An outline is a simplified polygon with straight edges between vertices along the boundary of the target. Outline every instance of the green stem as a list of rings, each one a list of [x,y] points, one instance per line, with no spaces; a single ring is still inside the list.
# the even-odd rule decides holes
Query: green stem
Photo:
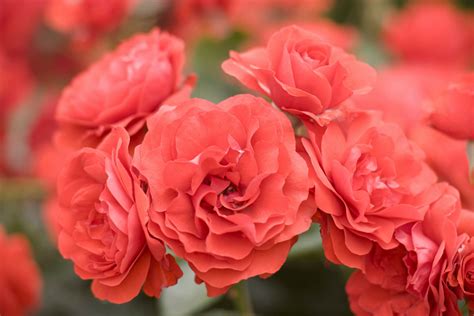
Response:
[[[232,288],[231,297],[235,304],[237,309],[240,313],[241,316],[255,316],[252,306],[250,295],[246,281],[243,281],[236,285]]]

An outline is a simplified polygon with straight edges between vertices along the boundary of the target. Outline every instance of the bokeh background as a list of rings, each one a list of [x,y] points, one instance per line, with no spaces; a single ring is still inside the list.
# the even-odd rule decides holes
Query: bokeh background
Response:
[[[220,66],[231,50],[241,50],[264,43],[270,34],[283,25],[295,23],[309,26],[377,68],[382,69],[401,63],[412,63],[417,57],[386,38],[392,17],[414,6],[424,6],[421,11],[429,11],[430,6],[449,7],[463,25],[467,40],[466,47],[457,48],[472,56],[474,44],[474,1],[332,0],[234,0],[244,5],[232,7],[232,0],[176,0],[109,0],[0,0],[0,222],[8,233],[26,234],[43,277],[42,299],[36,315],[235,315],[234,304],[228,295],[213,300],[206,297],[203,285],[195,285],[190,270],[183,266],[185,275],[178,285],[165,291],[158,301],[143,295],[125,305],[114,305],[96,300],[91,294],[88,281],[80,280],[74,273],[71,263],[62,259],[55,246],[48,207],[51,188],[48,178],[54,178],[54,170],[38,172],[38,165],[52,162],[48,152],[54,129],[54,108],[62,90],[74,76],[122,40],[138,32],[146,32],[157,26],[183,37],[187,46],[187,72],[196,74],[199,78],[193,96],[218,101],[245,90],[235,81],[221,71]],[[258,315],[351,315],[344,289],[349,270],[327,263],[321,248],[318,230],[314,228],[300,238],[281,271],[267,280],[251,279],[249,284],[252,302]],[[443,33],[444,22],[435,20],[420,36],[419,41],[435,47],[420,47],[429,50],[444,49],[457,44],[449,33]],[[464,55],[455,48],[431,62],[429,66],[472,68],[472,59],[458,66]],[[86,3],[82,9],[68,7],[67,2]]]

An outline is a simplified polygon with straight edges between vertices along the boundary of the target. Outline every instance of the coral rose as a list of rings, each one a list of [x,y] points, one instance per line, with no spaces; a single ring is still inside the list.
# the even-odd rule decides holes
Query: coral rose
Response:
[[[6,316],[20,316],[28,314],[38,306],[40,302],[41,288],[41,279],[39,270],[33,258],[28,241],[22,235],[17,235],[7,236],[1,226],[0,229],[0,255],[2,259],[0,262],[0,314]]]
[[[385,27],[384,38],[386,45],[395,55],[399,56],[402,60],[411,62],[441,64],[457,66],[466,66],[471,57],[470,44],[470,31],[461,12],[458,12],[455,7],[448,4],[414,4],[391,17]]]
[[[453,269],[454,258],[460,246],[465,241],[466,235],[459,235],[456,228],[461,210],[461,204],[457,190],[445,183],[438,183],[424,193],[423,199],[430,201],[430,205],[423,221],[404,226],[396,232],[396,238],[405,248],[407,253],[403,260],[407,268],[408,273],[407,282],[407,291],[423,299],[426,306],[430,311],[429,315],[461,315],[456,302],[460,297],[456,292],[452,290],[448,283],[449,274]]]
[[[187,260],[199,279],[205,281],[210,296],[221,294],[239,281],[255,276],[266,277],[280,269],[298,235],[309,229],[315,209],[307,199],[309,188],[307,167],[302,157],[296,152],[294,132],[288,119],[264,100],[250,95],[240,95],[228,99],[216,105],[204,100],[193,99],[178,106],[162,107],[148,123],[149,130],[139,150],[140,154],[138,168],[148,181],[153,202],[147,226],[149,233],[163,240],[179,256]]]
[[[55,30],[65,33],[70,33],[75,41],[81,42],[88,41],[92,41],[98,36],[114,29],[122,22],[131,8],[132,0],[78,0],[74,1],[62,0],[48,0],[45,14],[46,22]]]
[[[270,38],[266,47],[256,48],[244,53],[231,52],[231,58],[225,61],[222,66],[225,72],[235,77],[247,87],[269,96],[276,105],[285,111],[306,118],[310,118],[322,124],[336,114],[330,111],[354,94],[361,94],[370,91],[375,78],[375,70],[368,65],[361,62],[341,49],[330,44],[314,33],[295,26],[284,27]]]
[[[364,270],[364,256],[370,252],[374,245],[378,245],[384,249],[394,249],[398,244],[394,237],[395,230],[405,224],[423,219],[426,206],[423,202],[415,198],[436,181],[436,176],[423,161],[423,153],[409,142],[399,127],[379,120],[373,113],[354,113],[341,122],[334,121],[322,131],[311,131],[309,139],[301,140],[307,153],[315,189],[316,202],[320,211],[316,219],[321,223],[321,231],[325,253],[328,259],[336,263]]]
[[[456,255],[453,272],[451,276],[451,285],[459,287],[462,292],[463,296],[468,303],[469,309],[474,312],[474,239],[472,238],[467,240],[462,244],[458,251]]]
[[[129,136],[124,129],[119,128],[111,133],[97,149],[87,148],[82,149],[69,160],[58,178],[58,197],[60,206],[58,247],[63,256],[73,261],[76,273],[82,278],[92,280],[92,292],[97,298],[117,303],[123,303],[131,300],[143,289],[147,295],[159,297],[162,288],[175,284],[182,273],[172,256],[165,254],[165,245],[158,240],[145,235],[140,218],[142,213],[146,213],[149,203],[148,194],[141,189],[147,185],[142,183],[132,168],[129,153]]]
[[[87,70],[74,79],[70,85],[64,90],[58,105],[56,116],[60,126],[59,137],[60,142],[67,144],[84,145],[95,145],[115,126],[125,127],[132,136],[142,130],[146,117],[158,109],[162,102],[178,90],[181,79],[181,73],[184,61],[184,45],[182,41],[168,34],[156,29],[149,33],[137,35],[123,43],[113,52],[105,56]]]
[[[350,277],[346,285],[346,291],[348,295],[351,311],[357,316],[390,316],[394,315],[415,316],[428,315],[427,310],[422,300],[406,292],[386,289],[376,284],[369,282],[364,274],[360,271],[356,271]]]
[[[431,187],[417,198],[425,201],[429,206],[423,221],[407,224],[396,231],[395,236],[400,243],[399,247],[389,250],[385,250],[377,246],[366,257],[366,267],[365,276],[361,271],[353,274],[346,287],[350,302],[351,308],[356,315],[460,315],[457,305],[457,301],[461,296],[455,289],[452,273],[455,267],[454,263],[456,252],[460,244],[465,240],[465,236],[457,236],[456,227],[460,210],[459,193],[452,187],[445,183],[438,183]]]
[[[419,126],[410,133],[410,138],[413,140],[422,148],[426,155],[426,161],[435,172],[441,180],[448,182],[459,190],[461,197],[463,207],[474,210],[474,186],[470,181],[470,170],[468,157],[466,151],[467,142],[462,140],[454,139],[443,133],[429,126]]]
[[[434,110],[431,116],[432,123],[436,128],[453,137],[461,139],[474,139],[474,72],[465,75],[450,84],[444,92],[434,102]]]

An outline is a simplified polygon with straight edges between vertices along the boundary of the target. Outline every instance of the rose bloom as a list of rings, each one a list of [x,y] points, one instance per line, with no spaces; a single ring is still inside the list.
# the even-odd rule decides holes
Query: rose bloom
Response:
[[[451,285],[457,287],[461,290],[463,297],[467,300],[470,311],[474,311],[474,238],[469,238],[461,246],[458,251],[456,255],[453,272],[450,276],[451,278]]]
[[[434,110],[431,116],[431,122],[436,128],[453,137],[461,139],[474,139],[474,72],[464,75],[455,81],[450,83],[447,88],[434,102]]]
[[[389,50],[404,61],[422,63],[439,63],[448,64],[456,66],[466,66],[470,58],[472,58],[470,48],[470,31],[461,13],[457,11],[454,7],[448,4],[415,4],[407,8],[391,17],[385,27],[384,36],[384,41]]]
[[[398,244],[394,237],[395,230],[405,224],[423,219],[426,206],[424,202],[415,198],[435,182],[436,177],[423,160],[423,153],[407,139],[398,126],[381,121],[373,112],[361,112],[351,114],[341,122],[334,121],[321,131],[310,131],[310,139],[303,139],[302,143],[308,155],[308,162],[312,173],[311,177],[315,188],[315,197],[319,212],[316,220],[321,223],[321,231],[325,255],[332,262],[364,270],[364,258],[376,244],[384,249],[394,249]]]
[[[225,61],[222,66],[223,70],[236,78],[247,87],[270,97],[275,104],[283,110],[301,117],[313,119],[322,124],[334,115],[330,111],[354,94],[368,93],[375,78],[375,70],[366,64],[359,61],[353,56],[330,44],[314,33],[295,26],[282,28],[270,38],[266,47],[252,49],[244,53],[231,52],[231,58]]]
[[[377,81],[372,91],[365,95],[359,95],[353,97],[354,102],[358,108],[366,110],[377,110],[383,112],[383,119],[388,122],[392,122],[398,124],[407,133],[413,128],[421,124],[428,124],[431,109],[430,102],[441,90],[445,88],[447,78],[452,78],[456,72],[452,68],[410,64],[404,64],[387,67],[377,71]]]
[[[397,291],[383,288],[376,284],[369,282],[364,274],[360,271],[356,271],[350,277],[346,285],[346,290],[349,300],[351,311],[357,316],[390,316],[394,315],[417,316],[428,315],[428,312],[422,301],[416,297],[404,291]]]
[[[426,154],[426,161],[442,181],[447,181],[458,189],[461,195],[463,207],[474,211],[474,186],[470,180],[473,175],[470,171],[469,162],[466,152],[467,142],[462,140],[454,139],[443,133],[428,126],[419,126],[410,133],[410,138],[420,146]]]
[[[45,2],[45,0],[2,0],[0,3],[0,32],[1,36],[0,45],[0,50],[5,52],[12,57],[19,57],[19,55],[27,54],[31,46],[32,40],[41,20]],[[2,75],[7,72],[2,70]]]
[[[48,0],[45,15],[45,19],[49,26],[55,30],[60,32],[72,34],[75,41],[92,41],[97,37],[118,27],[128,14],[134,1],[132,0],[77,0],[73,1],[67,0]]]
[[[365,275],[361,272],[357,272],[352,275],[346,286],[352,311],[357,315],[460,315],[456,301],[461,297],[450,285],[450,274],[454,268],[453,264],[456,251],[465,238],[457,234],[456,229],[460,208],[459,195],[454,188],[445,183],[437,183],[418,197],[428,204],[429,208],[423,221],[408,224],[397,230],[396,237],[400,244],[397,248],[386,250],[376,246],[366,258],[366,270]]]
[[[59,143],[81,147],[85,145],[95,146],[114,127],[118,126],[126,128],[130,135],[140,134],[144,126],[146,117],[158,109],[163,101],[179,90],[184,59],[184,45],[182,41],[164,32],[156,29],[147,34],[139,34],[121,44],[116,50],[104,57],[74,79],[70,85],[64,90],[59,102],[56,114],[60,127],[58,138]]]
[[[7,236],[3,228],[0,225],[0,254],[2,258],[0,261],[0,314],[6,316],[20,316],[28,314],[38,307],[40,301],[42,281],[41,280],[40,272],[35,262],[27,239],[20,235],[15,235]]]
[[[69,160],[58,178],[58,196],[60,209],[58,246],[63,257],[73,260],[75,271],[82,279],[92,279],[92,292],[97,298],[115,303],[128,302],[138,295],[142,288],[147,295],[159,297],[162,288],[175,284],[182,274],[173,257],[165,253],[165,245],[159,240],[145,235],[141,220],[142,214],[146,213],[150,203],[148,195],[142,188],[146,190],[146,184],[142,183],[132,167],[129,152],[129,137],[125,129],[119,128],[111,133],[97,149],[87,148],[82,149]]]
[[[149,130],[139,150],[140,156],[138,167],[148,182],[153,201],[147,228],[151,235],[163,240],[179,256],[187,260],[197,276],[197,280],[205,282],[210,296],[222,294],[232,285],[254,276],[268,277],[280,269],[298,235],[309,229],[315,209],[307,199],[309,190],[308,170],[303,159],[296,151],[294,133],[289,120],[279,111],[263,100],[250,95],[240,95],[228,99],[216,105],[202,99],[192,99],[178,106],[162,107],[148,123]]]
[[[474,225],[471,224],[474,222],[474,211],[472,210],[466,209],[462,209],[458,225],[458,233],[462,234],[463,233],[467,234],[472,237],[474,237]],[[473,171],[473,175],[474,177],[474,173]]]
[[[461,315],[456,302],[461,297],[448,285],[448,277],[453,268],[454,258],[458,249],[465,239],[465,235],[458,236],[457,227],[461,210],[461,205],[458,191],[445,183],[439,183],[426,192],[424,198],[431,201],[429,208],[423,220],[414,224],[405,226],[396,233],[397,240],[405,247],[407,253],[403,260],[408,270],[407,285],[407,291],[424,299],[426,305],[430,311],[429,315]]]
[[[358,32],[356,28],[350,26],[338,24],[328,19],[320,19],[316,21],[301,22],[300,21],[293,23],[306,30],[314,33],[332,45],[336,46],[348,51],[352,50],[355,47],[358,40]],[[272,35],[282,27],[281,23],[273,25],[264,30],[264,32],[257,34],[264,38],[260,40],[266,43],[270,39]],[[289,21],[284,21],[287,26]]]

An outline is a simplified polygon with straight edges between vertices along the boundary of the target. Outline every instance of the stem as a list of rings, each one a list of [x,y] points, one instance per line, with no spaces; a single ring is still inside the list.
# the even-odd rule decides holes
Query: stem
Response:
[[[255,316],[252,306],[250,295],[247,284],[244,280],[238,284],[234,286],[231,293],[231,297],[235,304],[237,309],[240,313],[241,316]]]

